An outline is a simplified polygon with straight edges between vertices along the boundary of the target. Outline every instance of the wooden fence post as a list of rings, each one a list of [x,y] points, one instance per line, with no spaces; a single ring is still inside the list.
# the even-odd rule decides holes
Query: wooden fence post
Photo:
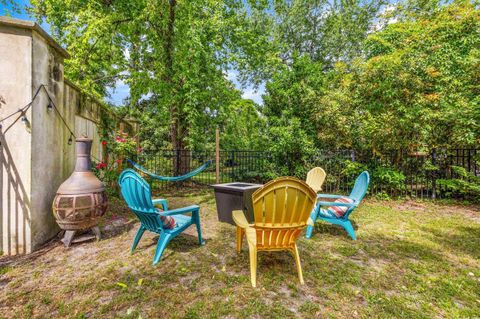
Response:
[[[220,144],[220,135],[219,128],[217,128],[216,131],[216,183],[220,183]]]

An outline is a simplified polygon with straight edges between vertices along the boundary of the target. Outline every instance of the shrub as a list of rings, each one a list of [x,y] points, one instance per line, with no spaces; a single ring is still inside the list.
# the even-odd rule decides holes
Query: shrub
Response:
[[[106,155],[104,161],[94,164],[92,170],[95,174],[106,186],[108,194],[115,196],[118,194],[117,187],[117,181],[120,174],[126,164],[126,159],[130,157],[137,152],[141,152],[141,149],[137,149],[136,141],[125,132],[118,132],[114,135],[103,139],[101,143],[105,149],[105,153]]]
[[[293,118],[288,121],[277,123],[278,126],[271,127],[269,132],[270,134],[270,148],[273,158],[274,165],[271,172],[272,175],[285,176],[294,176],[303,179],[310,168],[309,164],[312,160],[315,150],[314,145],[302,127],[302,123],[298,118]]]
[[[405,182],[406,177],[403,173],[398,171],[391,167],[386,165],[375,166],[371,171],[371,181],[372,185],[381,189],[380,195],[382,193],[389,194],[398,195],[406,189]]]
[[[457,178],[447,179],[441,179],[437,180],[437,186],[443,190],[444,194],[448,196],[457,195],[462,195],[471,198],[475,200],[480,200],[480,177],[473,174],[462,167],[456,166],[451,167],[453,173],[457,175]]]

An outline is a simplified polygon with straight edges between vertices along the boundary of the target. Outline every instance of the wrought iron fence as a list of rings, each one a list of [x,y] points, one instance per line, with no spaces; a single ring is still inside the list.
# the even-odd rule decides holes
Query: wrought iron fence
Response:
[[[383,156],[377,156],[370,154],[358,154],[352,150],[344,150],[332,152],[319,151],[312,164],[323,167],[328,174],[324,186],[324,191],[328,193],[333,192],[348,193],[351,188],[357,175],[363,170],[369,170],[371,177],[371,184],[369,190],[369,195],[381,195],[398,197],[407,196],[414,198],[435,198],[446,197],[447,193],[451,195],[443,186],[437,184],[437,180],[444,179],[460,178],[452,169],[452,165],[461,167],[475,176],[480,176],[480,149],[468,148],[460,149],[434,149],[430,152],[426,153],[417,152],[413,153],[403,150]]]
[[[410,153],[404,150],[382,156],[358,153],[352,150],[343,150],[331,151],[319,150],[308,163],[304,163],[306,170],[315,166],[323,167],[328,174],[322,191],[329,193],[348,193],[352,187],[356,177],[362,170],[369,170],[371,177],[370,195],[401,196],[409,196],[415,198],[432,198],[445,197],[446,191],[435,182],[440,179],[456,178],[452,165],[459,166],[476,176],[480,176],[480,149],[466,148],[462,149],[436,149],[429,153]],[[162,189],[174,187],[199,186],[210,185],[216,183],[215,151],[165,150],[158,150],[144,153],[136,159],[140,164],[155,174],[167,176],[175,176],[189,171],[212,159],[212,164],[204,171],[187,181],[180,183],[161,182],[156,180],[149,179],[153,186]],[[263,183],[278,176],[279,159],[272,152],[262,151],[236,150],[232,151],[220,151],[219,183],[238,181]],[[302,179],[306,176],[296,176]]]
[[[189,180],[180,183],[164,182],[149,178],[149,180],[154,187],[163,189],[168,188],[191,186],[204,186],[216,183],[216,151],[167,150],[158,150],[146,152],[137,157],[138,163],[150,171],[158,175],[167,176],[173,176],[180,175],[194,169],[211,160],[212,164],[206,169]],[[272,156],[269,152],[245,150],[238,150],[234,151],[220,151],[219,183],[224,183],[236,181],[264,183],[267,179],[264,174],[271,171]]]

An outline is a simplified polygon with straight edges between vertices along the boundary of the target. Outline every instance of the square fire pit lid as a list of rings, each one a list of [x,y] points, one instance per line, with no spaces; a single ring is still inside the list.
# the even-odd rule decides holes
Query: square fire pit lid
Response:
[[[232,187],[246,188],[252,186],[252,184],[246,183],[233,183],[229,184],[230,187],[234,186]]]
[[[215,184],[211,186],[215,189],[219,189],[232,190],[243,191],[253,189],[257,189],[263,186],[262,184],[247,183],[239,182],[231,182],[233,183],[229,183]]]

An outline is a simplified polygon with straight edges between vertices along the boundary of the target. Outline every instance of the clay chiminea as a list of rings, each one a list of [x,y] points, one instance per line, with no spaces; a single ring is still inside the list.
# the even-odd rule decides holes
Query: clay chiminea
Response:
[[[90,155],[92,139],[84,138],[76,138],[76,163],[75,170],[67,180],[60,185],[53,203],[53,213],[60,228],[66,231],[62,242],[69,247],[76,232],[80,230],[85,230],[91,228],[97,239],[99,240],[101,236],[98,226],[99,218],[105,213],[107,206],[107,198],[104,185],[94,174],[91,170],[91,162]]]

